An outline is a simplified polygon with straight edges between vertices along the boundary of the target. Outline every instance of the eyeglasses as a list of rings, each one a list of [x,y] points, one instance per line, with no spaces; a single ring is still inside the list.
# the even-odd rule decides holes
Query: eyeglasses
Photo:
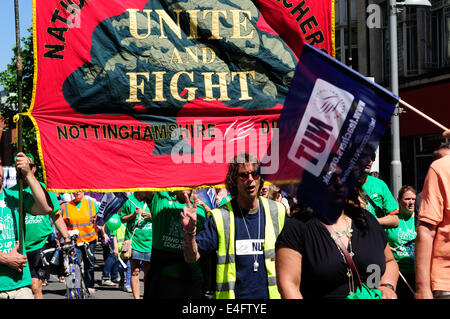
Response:
[[[252,178],[257,179],[260,177],[257,173],[258,172],[255,171],[251,172],[244,172],[238,173],[238,176],[243,179],[249,179],[249,175],[253,176],[252,177]]]

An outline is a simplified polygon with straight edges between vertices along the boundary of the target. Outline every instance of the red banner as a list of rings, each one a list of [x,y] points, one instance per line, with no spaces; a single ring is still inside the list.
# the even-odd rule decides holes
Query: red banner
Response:
[[[254,0],[264,17],[275,30],[292,49],[299,58],[302,46],[302,42],[297,40],[300,38],[306,43],[324,51],[335,58],[335,25],[334,0]]]
[[[229,160],[238,153],[249,151],[261,159],[268,148],[297,64],[297,58],[286,42],[275,32],[272,21],[266,21],[252,1],[246,0],[227,1],[210,1],[204,6],[193,0],[184,2],[145,0],[34,0],[34,15],[35,85],[30,116],[36,128],[40,158],[44,168],[44,178],[49,189],[55,191],[86,190],[103,191],[144,190],[163,190],[223,184]]]

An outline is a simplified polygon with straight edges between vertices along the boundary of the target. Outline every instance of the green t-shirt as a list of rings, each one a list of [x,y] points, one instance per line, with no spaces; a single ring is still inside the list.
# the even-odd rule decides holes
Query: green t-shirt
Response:
[[[0,252],[5,253],[9,253],[14,248],[15,244],[18,240],[19,230],[19,192],[4,188],[0,194]],[[0,264],[0,291],[5,291],[17,289],[26,286],[31,285],[32,282],[28,262],[21,275],[15,270],[3,264]],[[30,211],[34,203],[34,198],[30,193],[24,192],[23,197],[24,211]]]
[[[414,241],[417,234],[415,228],[415,218],[412,216],[406,219],[403,215],[399,215],[399,226],[396,228],[388,229],[386,230],[390,247],[394,249],[393,253],[394,257],[397,262],[399,266],[400,271],[406,273],[415,273],[414,262]]]
[[[156,192],[153,198],[151,208],[153,220],[153,247],[157,249],[183,256],[183,247],[184,233],[180,214],[186,204],[179,202],[173,192]],[[163,268],[163,273],[168,276],[180,278],[181,265],[177,264]],[[199,205],[197,207],[197,233],[202,229],[206,218],[205,210]],[[194,279],[202,277],[200,265],[197,263],[189,264]]]
[[[228,194],[222,198],[220,203],[219,206],[219,207],[227,203],[227,202],[232,200],[232,198],[230,194]]]
[[[388,214],[398,209],[398,204],[389,189],[385,182],[375,177],[368,175],[367,180],[362,186],[362,188],[373,201],[376,205],[382,209]],[[377,218],[375,210],[371,204],[368,201],[366,208],[375,218]]]
[[[135,219],[127,223],[126,227],[125,240],[130,239],[133,233],[135,226],[136,228],[132,241],[132,249],[140,252],[145,253],[151,252],[152,246],[152,220],[149,218],[140,218],[139,222],[138,224],[139,215],[137,215]],[[134,194],[131,194],[128,198],[121,210],[120,217],[133,214],[137,206],[146,212],[150,212],[150,208],[145,204],[145,201],[138,201]]]
[[[51,215],[33,215],[26,211],[25,220],[25,247],[28,253],[29,252],[42,248],[45,244],[48,237],[53,232],[53,228],[50,219],[57,212],[61,209],[57,198],[54,193],[49,192],[50,199],[53,205],[53,210]],[[22,190],[32,195],[30,187],[26,187]],[[10,189],[18,192],[18,186],[17,184]],[[41,183],[40,184],[45,188],[45,184]]]
[[[27,251],[30,252],[42,248],[45,244],[49,236],[49,235],[53,233],[53,228],[50,219],[51,217],[48,215],[33,215],[27,213],[25,217],[25,229],[26,227],[25,236],[25,246]]]

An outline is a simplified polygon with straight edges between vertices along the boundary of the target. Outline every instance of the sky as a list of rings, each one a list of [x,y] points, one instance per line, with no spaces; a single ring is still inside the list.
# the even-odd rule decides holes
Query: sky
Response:
[[[15,31],[15,21],[14,0],[0,0],[0,72],[6,70],[7,64],[9,64],[14,55],[13,48],[16,42]],[[20,36],[22,38],[29,36],[28,28],[32,26],[32,0],[18,0],[19,8]]]

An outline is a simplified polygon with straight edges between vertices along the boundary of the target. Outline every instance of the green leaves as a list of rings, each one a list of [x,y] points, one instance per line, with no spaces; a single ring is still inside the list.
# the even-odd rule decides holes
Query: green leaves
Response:
[[[7,66],[6,70],[0,73],[0,83],[5,89],[9,93],[4,103],[0,104],[0,114],[5,118],[10,130],[16,125],[12,120],[14,115],[18,113],[18,97],[17,68],[16,45],[12,49],[14,53],[14,57]],[[34,68],[34,56],[32,30],[30,27],[27,31],[31,34],[27,37],[21,39],[21,56],[23,68],[22,79],[22,104],[23,112],[27,112],[31,104],[33,88]],[[35,130],[31,120],[24,116],[23,125],[23,152],[32,154],[36,160],[37,168],[37,177],[42,179],[42,173],[40,169],[40,165],[37,147]]]

